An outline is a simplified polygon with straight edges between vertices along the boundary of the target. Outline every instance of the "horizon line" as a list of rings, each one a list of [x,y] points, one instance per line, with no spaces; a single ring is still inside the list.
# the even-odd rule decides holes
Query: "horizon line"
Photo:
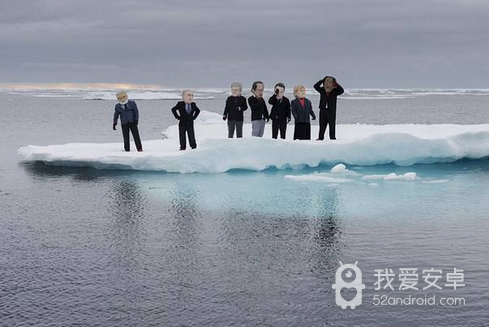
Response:
[[[92,89],[97,90],[104,89],[127,90],[144,90],[157,91],[190,89],[228,89],[229,86],[185,87],[180,87],[176,86],[172,87],[155,84],[123,83],[89,83],[85,82],[81,83],[65,82],[57,83],[53,82],[31,83],[0,83],[0,90],[10,89],[14,90],[29,89],[61,90],[78,89],[88,90]],[[420,86],[416,87],[348,87],[345,89],[374,90],[489,90],[487,87],[472,87],[458,88],[436,87],[423,87]]]

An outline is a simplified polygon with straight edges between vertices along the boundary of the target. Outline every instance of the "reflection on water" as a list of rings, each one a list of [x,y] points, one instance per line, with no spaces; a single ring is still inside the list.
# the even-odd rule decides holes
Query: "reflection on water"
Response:
[[[170,192],[168,201],[169,225],[169,231],[167,235],[168,246],[166,256],[168,268],[168,282],[172,291],[174,298],[179,307],[179,310],[185,310],[193,305],[198,299],[194,290],[197,287],[202,283],[201,278],[202,274],[201,269],[204,264],[203,259],[203,241],[201,238],[203,232],[202,227],[202,217],[198,205],[199,194],[191,182],[176,182]]]
[[[318,207],[318,214],[313,221],[313,238],[315,245],[313,255],[312,269],[320,277],[327,277],[329,280],[333,275],[338,263],[338,257],[340,257],[343,245],[341,238],[343,231],[342,221],[339,217],[340,213],[339,196],[337,189],[324,189],[318,197],[320,205]]]
[[[106,208],[113,217],[112,223],[107,232],[111,234],[114,239],[113,245],[118,249],[116,251],[123,266],[136,262],[138,253],[144,246],[145,236],[145,225],[144,221],[146,209],[148,203],[137,182],[129,180],[122,180],[114,182],[108,196],[112,200]]]
[[[145,221],[148,202],[137,181],[131,180],[117,180],[112,183],[107,196],[109,200],[106,208],[112,218],[106,228],[105,233],[109,239],[107,252],[109,265],[107,283],[107,291],[111,296],[103,305],[107,310],[118,312],[119,317],[123,320],[130,314],[133,321],[144,320],[143,313],[139,307],[145,296],[145,280],[147,276],[147,266],[145,254],[147,250],[147,234]]]
[[[318,244],[322,246],[328,246],[337,243],[341,233],[340,220],[338,216],[340,213],[340,206],[339,191],[333,188],[322,190],[322,191],[318,198],[319,202],[318,209],[318,214],[316,219],[317,229],[317,234],[315,234],[315,239]]]
[[[197,213],[198,207],[197,209],[198,192],[195,187],[191,182],[180,182],[175,184],[170,194],[170,206],[169,210],[175,217],[178,221],[183,221],[177,219],[178,217],[183,218],[183,220],[187,219],[194,220]]]
[[[423,325],[463,325],[467,321],[481,325],[484,320],[487,266],[480,261],[488,247],[487,230],[487,189],[482,182],[488,180],[487,167],[480,163],[466,162],[462,164],[403,168],[417,171],[422,178],[428,175],[451,179],[447,184],[426,184],[421,181],[382,183],[376,187],[361,184],[327,185],[320,183],[298,183],[285,179],[283,175],[297,172],[236,173],[213,175],[182,175],[98,170],[27,165],[29,188],[22,193],[22,211],[8,210],[8,217],[1,220],[2,252],[0,271],[1,280],[7,281],[7,288],[0,288],[0,311],[9,325],[30,325],[149,326],[293,326],[358,325],[362,326],[399,325],[398,321]],[[376,308],[372,306],[374,268],[397,267],[407,263],[420,268],[457,266],[466,269],[468,286],[455,294],[467,298],[468,306],[455,308]],[[355,310],[343,310],[336,306],[332,285],[339,262],[352,263],[358,260],[364,274],[364,303]],[[361,169],[363,173],[388,173],[395,169],[391,166]]]

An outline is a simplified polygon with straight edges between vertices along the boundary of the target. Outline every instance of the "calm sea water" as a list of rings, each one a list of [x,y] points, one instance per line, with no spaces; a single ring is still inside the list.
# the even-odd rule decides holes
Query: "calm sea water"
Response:
[[[114,102],[61,98],[42,98],[2,92],[0,96],[2,122],[0,150],[0,326],[344,326],[484,326],[489,324],[489,291],[487,255],[489,248],[489,162],[484,160],[406,167],[390,165],[348,168],[361,174],[376,174],[416,172],[422,179],[418,181],[331,184],[299,182],[284,178],[289,175],[329,171],[330,167],[300,170],[252,172],[238,171],[221,174],[173,174],[53,167],[18,162],[17,149],[28,144],[42,145],[78,142],[121,142],[120,130],[111,131],[111,119]],[[429,95],[403,99],[350,99],[339,102],[338,123],[455,123],[462,124],[489,123],[488,96],[470,95]],[[355,309],[343,309],[335,304],[335,271],[342,264],[357,263],[363,274],[363,303]],[[160,138],[160,131],[174,123],[169,110],[176,100],[142,100],[138,102],[141,113],[140,129],[143,140]],[[375,297],[404,298],[409,297],[463,299],[466,304],[442,305],[376,305]],[[399,268],[418,268],[418,290],[400,290]],[[387,269],[394,271],[393,289],[376,290],[375,269]],[[221,112],[226,94],[215,94],[215,99],[197,101],[201,109]],[[446,275],[456,269],[464,269],[465,286],[455,289],[446,285]],[[439,286],[426,289],[422,271],[431,268],[442,270]],[[354,298],[354,290],[342,292],[346,299]]]

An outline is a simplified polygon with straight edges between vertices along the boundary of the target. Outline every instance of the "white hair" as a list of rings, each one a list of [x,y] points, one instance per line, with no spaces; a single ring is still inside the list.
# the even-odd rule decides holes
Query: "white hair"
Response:
[[[235,82],[231,84],[231,88],[235,88],[236,87],[240,89],[241,92],[242,90],[242,84],[238,82]]]
[[[182,96],[184,96],[186,92],[190,92],[193,93],[193,91],[189,89],[186,89],[182,91]]]
[[[121,91],[116,94],[116,98],[120,98],[124,96],[127,96],[127,92],[125,91]]]

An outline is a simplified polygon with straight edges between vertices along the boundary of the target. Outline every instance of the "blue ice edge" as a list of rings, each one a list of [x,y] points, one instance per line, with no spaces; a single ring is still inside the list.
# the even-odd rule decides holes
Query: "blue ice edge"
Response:
[[[341,163],[351,166],[372,166],[390,164],[401,166],[409,166],[417,164],[451,163],[463,159],[486,160],[489,156],[489,131],[472,132],[469,125],[468,131],[442,138],[422,138],[406,133],[380,133],[350,140],[317,142],[313,141],[289,141],[260,138],[229,139],[215,138],[204,139],[197,150],[179,151],[175,150],[172,140],[161,140],[145,141],[145,152],[122,152],[120,143],[98,144],[76,143],[62,145],[34,146],[30,145],[20,148],[18,152],[23,162],[42,162],[53,166],[92,167],[97,169],[120,170],[153,171],[176,173],[217,173],[239,171],[294,170],[335,165]]]

